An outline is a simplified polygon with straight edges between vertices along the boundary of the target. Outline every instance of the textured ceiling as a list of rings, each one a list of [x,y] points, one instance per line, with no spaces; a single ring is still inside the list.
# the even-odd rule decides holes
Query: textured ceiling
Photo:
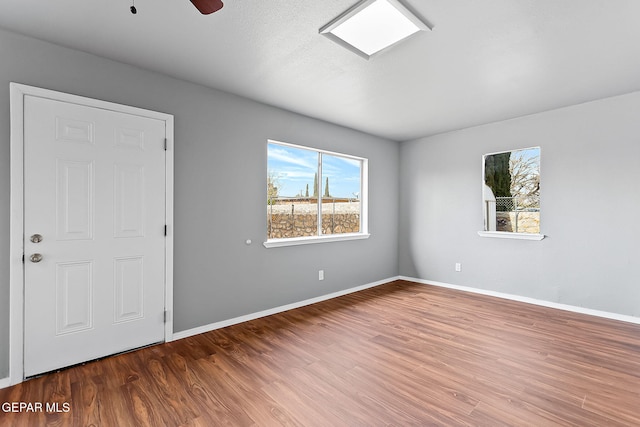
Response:
[[[226,0],[224,8],[213,15],[201,16],[188,0],[135,0],[138,15],[129,13],[130,0],[0,0],[0,27],[240,95],[306,115],[399,141],[529,114],[640,89],[640,0],[401,0],[434,28],[432,32],[421,33],[368,61],[318,35],[318,30],[358,0]]]

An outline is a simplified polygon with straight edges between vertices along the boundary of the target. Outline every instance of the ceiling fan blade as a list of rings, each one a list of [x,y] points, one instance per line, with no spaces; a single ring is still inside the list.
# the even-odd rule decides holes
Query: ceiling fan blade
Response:
[[[220,0],[190,0],[193,4],[201,13],[205,15],[210,14],[217,11],[223,7],[223,2]]]

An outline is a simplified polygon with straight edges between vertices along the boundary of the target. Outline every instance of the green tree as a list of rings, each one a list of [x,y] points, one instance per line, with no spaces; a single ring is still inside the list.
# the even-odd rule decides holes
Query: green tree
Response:
[[[323,197],[332,197],[330,196],[329,187],[329,179],[327,176],[326,181],[324,195]]]
[[[511,152],[506,152],[485,156],[485,184],[491,188],[495,197],[511,197],[511,184],[510,163],[509,163]],[[498,210],[510,210],[507,208],[502,208],[498,205]]]
[[[313,197],[316,198],[318,197],[318,178],[317,171],[314,175],[313,193]]]
[[[306,184],[306,188],[305,197],[308,198],[309,196],[309,186],[310,185]]]

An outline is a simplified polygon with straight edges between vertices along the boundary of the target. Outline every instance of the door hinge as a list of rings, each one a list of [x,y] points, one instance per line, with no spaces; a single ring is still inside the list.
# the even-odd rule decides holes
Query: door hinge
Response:
[[[167,236],[167,225],[165,225],[164,228],[164,236]]]
[[[168,310],[165,310],[164,313],[164,323],[166,323],[168,318]]]
[[[168,147],[168,140],[166,137],[164,140],[164,150],[167,151]]]
[[[22,258],[22,262],[24,265],[25,261],[25,256],[23,253]]]

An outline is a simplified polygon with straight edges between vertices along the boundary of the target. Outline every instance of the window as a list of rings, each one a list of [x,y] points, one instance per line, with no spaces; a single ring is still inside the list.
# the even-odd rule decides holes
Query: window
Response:
[[[367,221],[367,159],[354,156],[273,141],[268,141],[267,152],[267,236],[266,247],[291,245],[340,240],[368,238]]]
[[[540,233],[540,147],[529,148],[490,154],[483,156],[483,195],[484,231],[481,235],[492,237],[502,237],[539,239],[543,237]]]

